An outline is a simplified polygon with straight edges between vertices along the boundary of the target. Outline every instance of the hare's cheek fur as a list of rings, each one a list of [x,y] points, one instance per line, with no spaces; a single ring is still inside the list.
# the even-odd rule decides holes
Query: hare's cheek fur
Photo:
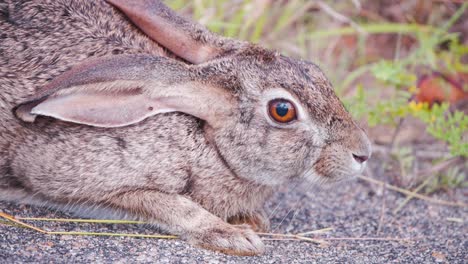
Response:
[[[220,153],[232,171],[239,177],[264,185],[279,185],[301,176],[312,167],[314,160],[318,159],[321,149],[324,144],[324,139],[325,130],[318,126],[309,124],[307,115],[297,99],[288,92],[282,89],[272,89],[261,95],[260,103],[249,102],[248,105],[255,105],[254,109],[245,107],[238,118],[233,117],[230,123],[215,132],[215,141]],[[279,98],[290,100],[296,107],[298,119],[288,124],[275,123],[270,117],[267,110],[269,101]]]
[[[316,155],[313,151],[311,137],[310,139],[308,131],[296,131],[292,134],[291,131],[273,128],[263,121],[260,125],[254,125],[250,126],[240,124],[233,129],[225,132],[217,138],[218,144],[221,145],[220,151],[231,169],[239,176],[264,185],[277,185],[282,184],[296,177],[300,176],[305,169],[311,166],[312,156]]]

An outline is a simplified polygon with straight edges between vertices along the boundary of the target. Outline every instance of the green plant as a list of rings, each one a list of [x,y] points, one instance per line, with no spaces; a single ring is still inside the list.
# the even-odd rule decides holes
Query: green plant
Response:
[[[456,111],[452,113],[448,111],[449,104],[435,105],[431,108],[426,104],[416,104],[414,103],[409,105],[412,110],[411,114],[424,122],[427,126],[426,128],[427,132],[436,138],[444,141],[448,143],[452,155],[457,156],[468,156],[468,141],[466,137],[466,134],[468,130],[468,116],[462,112]]]
[[[358,77],[366,72],[370,72],[374,78],[391,90],[388,99],[380,99],[374,104],[369,103],[371,98],[383,98],[372,93],[368,97],[362,86],[358,86],[355,97],[345,98],[345,103],[355,117],[367,119],[370,126],[382,124],[397,124],[399,120],[408,116],[416,117],[426,124],[426,131],[434,137],[447,143],[450,149],[451,155],[468,157],[468,142],[467,138],[468,128],[468,116],[460,111],[449,112],[447,102],[440,105],[435,104],[431,107],[427,104],[414,102],[410,100],[413,93],[417,90],[415,86],[418,71],[429,73],[435,71],[455,73],[468,73],[468,66],[461,63],[461,58],[468,55],[468,46],[460,44],[455,34],[446,32],[448,28],[455,22],[468,7],[466,2],[452,17],[445,25],[436,30],[419,30],[414,32],[406,30],[416,37],[418,47],[406,57],[393,60],[382,60],[359,67],[341,84],[347,86]],[[439,49],[443,43],[450,43],[446,49]]]
[[[428,182],[424,190],[425,193],[427,194],[435,192],[441,189],[452,189],[460,187],[463,188],[468,188],[468,181],[466,181],[466,173],[463,171],[467,169],[460,166],[456,166],[451,168],[450,168],[444,173],[439,173]]]

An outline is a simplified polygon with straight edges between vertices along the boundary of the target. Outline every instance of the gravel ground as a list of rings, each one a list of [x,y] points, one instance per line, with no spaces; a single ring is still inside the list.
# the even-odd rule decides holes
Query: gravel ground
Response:
[[[174,240],[115,237],[66,236],[48,236],[29,230],[0,224],[0,263],[23,263],[27,262],[42,263],[87,263],[91,262],[106,263],[124,263],[128,261],[167,263],[391,263],[468,263],[468,248],[466,223],[468,209],[435,205],[419,200],[412,200],[396,216],[391,212],[404,200],[404,196],[388,190],[383,193],[380,187],[361,181],[354,181],[319,190],[315,189],[306,191],[307,187],[302,185],[298,188],[293,188],[294,184],[282,188],[268,204],[274,233],[295,233],[331,227],[335,230],[321,236],[332,238],[384,237],[413,239],[409,241],[376,241],[350,240],[332,240],[329,245],[318,245],[306,242],[292,241],[266,241],[266,254],[258,257],[237,257],[195,248],[182,241]],[[64,231],[80,230],[104,232],[137,233],[150,233],[156,231],[148,226],[136,225],[81,224],[50,223],[34,223],[49,230]],[[61,217],[72,217],[65,214],[31,206],[0,203],[0,208],[9,215],[54,218]],[[456,190],[449,196],[445,194],[434,195],[435,198],[449,200],[466,201],[467,190]],[[464,221],[454,221],[446,218],[458,218]]]

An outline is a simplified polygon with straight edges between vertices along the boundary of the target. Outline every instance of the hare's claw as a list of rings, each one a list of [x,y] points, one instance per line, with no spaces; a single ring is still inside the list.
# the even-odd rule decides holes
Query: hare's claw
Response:
[[[250,227],[246,225],[234,226],[226,224],[225,226],[208,229],[205,231],[194,235],[188,239],[192,244],[208,249],[222,252],[226,254],[247,256],[252,255],[258,255],[264,253],[264,244],[260,238]]]

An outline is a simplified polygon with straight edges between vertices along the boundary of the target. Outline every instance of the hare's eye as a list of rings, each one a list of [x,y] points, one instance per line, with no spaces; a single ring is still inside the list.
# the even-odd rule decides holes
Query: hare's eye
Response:
[[[293,104],[293,103],[288,100],[284,99],[276,99],[271,101],[270,101],[268,105],[270,118],[271,117],[274,121],[281,123],[288,123],[296,119],[297,118],[296,114],[296,110]]]

